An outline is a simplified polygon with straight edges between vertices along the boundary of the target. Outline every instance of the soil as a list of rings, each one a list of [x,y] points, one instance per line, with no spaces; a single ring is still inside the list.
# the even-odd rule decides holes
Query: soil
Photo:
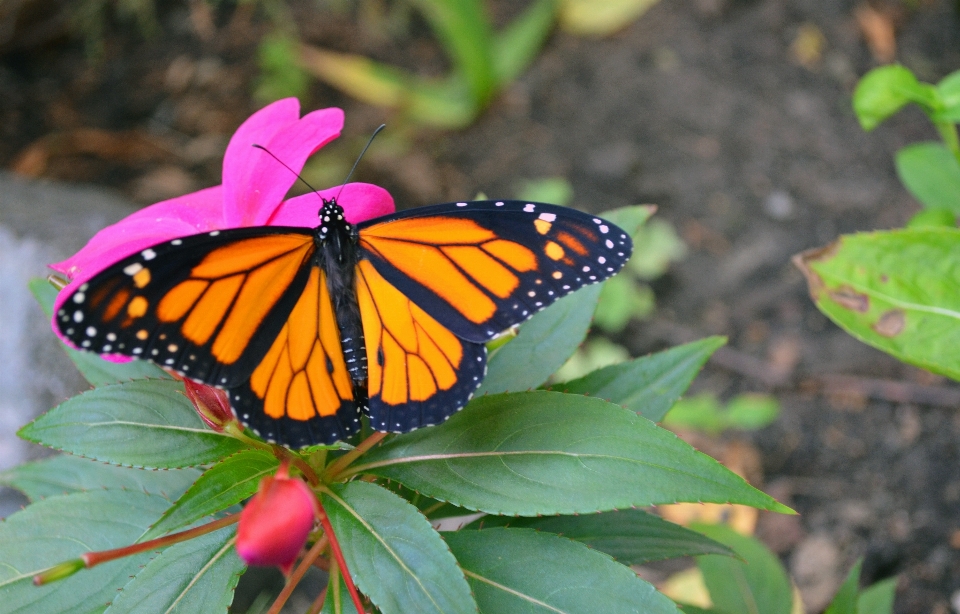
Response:
[[[746,390],[774,393],[783,411],[775,424],[756,433],[728,433],[724,442],[739,442],[761,453],[756,481],[800,513],[799,517],[761,516],[758,534],[784,558],[811,612],[821,610],[856,558],[864,557],[864,583],[898,576],[896,612],[948,614],[960,595],[960,427],[956,386],[857,343],[820,315],[808,297],[802,277],[790,264],[791,254],[828,243],[840,233],[901,226],[919,207],[897,181],[892,159],[898,147],[937,136],[920,112],[909,108],[868,135],[859,128],[849,105],[855,79],[877,63],[854,18],[859,6],[850,1],[778,0],[664,0],[633,25],[606,39],[584,39],[556,32],[531,68],[470,127],[453,133],[419,129],[401,154],[373,153],[362,162],[357,179],[384,184],[404,207],[486,195],[512,197],[523,180],[560,175],[572,182],[576,206],[590,211],[653,202],[687,242],[690,254],[654,284],[659,308],[652,319],[633,323],[618,340],[638,355],[707,334],[725,334],[731,343],[711,361],[693,388],[727,397]],[[261,104],[251,95],[257,79],[256,42],[270,27],[253,3],[208,10],[204,3],[163,3],[155,36],[144,38],[129,20],[107,14],[100,56],[92,57],[60,20],[62,9],[42,11],[28,0],[14,25],[0,34],[0,165],[36,176],[111,186],[144,204],[219,182],[220,155],[234,127]],[[393,5],[373,1],[320,17],[306,4],[288,4],[308,43],[400,63],[432,75],[447,69],[424,24]],[[896,58],[931,82],[960,67],[960,20],[956,4],[943,0],[923,0],[874,6],[896,25]],[[304,109],[341,105],[347,112],[346,136],[351,152],[388,115],[314,82],[303,101]],[[812,32],[821,34],[819,54],[804,55],[801,43]],[[406,26],[389,38],[374,26],[387,18]]]

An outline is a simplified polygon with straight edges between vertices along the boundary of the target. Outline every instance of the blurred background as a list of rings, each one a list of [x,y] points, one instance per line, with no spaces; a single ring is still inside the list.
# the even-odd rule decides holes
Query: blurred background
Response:
[[[142,206],[220,182],[222,154],[231,134],[250,113],[278,97],[298,96],[305,111],[336,105],[347,111],[343,137],[312,158],[303,176],[317,188],[339,184],[377,124],[388,126],[361,162],[355,179],[384,185],[402,208],[483,196],[552,201],[595,212],[632,204],[656,204],[659,212],[645,230],[628,280],[605,294],[594,334],[560,376],[561,381],[605,364],[713,334],[728,335],[730,344],[714,356],[669,424],[695,445],[801,513],[796,517],[718,510],[715,517],[756,535],[783,560],[810,613],[823,610],[856,558],[864,556],[863,583],[898,577],[896,613],[960,613],[960,388],[854,341],[816,310],[790,255],[831,241],[840,233],[902,226],[920,207],[897,180],[892,157],[899,147],[937,134],[919,110],[909,108],[867,135],[857,123],[849,101],[857,79],[872,67],[898,60],[931,83],[960,67],[960,4],[949,0],[561,0],[449,2],[424,0],[1,0],[0,7],[0,347],[0,470],[43,452],[16,441],[14,429],[84,386],[63,355],[26,288],[26,280],[77,249],[99,228]],[[687,562],[638,570],[662,585]],[[0,489],[0,517],[24,504],[14,491]],[[704,510],[663,511],[677,521]],[[250,608],[255,592],[239,595]]]

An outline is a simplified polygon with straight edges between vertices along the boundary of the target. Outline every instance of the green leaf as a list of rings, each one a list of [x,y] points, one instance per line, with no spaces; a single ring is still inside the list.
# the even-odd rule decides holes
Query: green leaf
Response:
[[[524,181],[521,185],[516,197],[517,200],[525,200],[529,202],[541,202],[567,206],[573,198],[573,189],[570,183],[562,176],[556,177],[547,177],[535,180]]]
[[[59,455],[19,465],[0,473],[0,484],[20,490],[32,501],[63,494],[100,489],[120,489],[141,491],[163,496],[172,502],[178,499],[201,474],[198,470],[188,468],[176,470],[148,470],[114,466],[72,455]]]
[[[83,570],[68,578],[40,587],[33,586],[32,579],[35,574],[61,562],[76,558],[87,552],[113,549],[134,543],[146,529],[171,504],[163,497],[135,491],[102,490],[52,497],[35,503],[7,518],[0,526],[0,590],[5,614],[85,614],[102,611],[118,592],[150,557],[150,552],[102,564],[89,570]]]
[[[752,614],[791,614],[793,596],[791,583],[777,557],[757,540],[738,534],[727,526],[698,524],[691,527],[708,537],[731,547],[742,560],[712,555],[698,557],[697,561],[715,609],[720,612]]]
[[[953,228],[916,228],[844,236],[826,248],[809,251],[794,257],[794,262],[806,275],[811,294],[819,309],[853,336],[904,361],[960,381],[960,354],[956,350],[960,337],[960,255],[960,230]]]
[[[565,31],[576,35],[598,37],[609,36],[625,28],[631,23],[639,18],[659,0],[562,0],[561,26]]]
[[[853,107],[863,129],[867,131],[873,130],[880,123],[897,112],[908,103],[914,102],[929,110],[935,107],[939,99],[936,89],[927,84],[921,84],[910,70],[900,65],[889,65],[870,70],[857,84],[853,96]]]
[[[679,607],[683,614],[726,614],[724,613],[719,613],[714,610],[707,609],[701,608],[697,606],[686,604],[678,604]]]
[[[275,456],[269,452],[257,449],[250,449],[240,451],[209,468],[164,515],[159,522],[150,529],[143,539],[149,540],[194,522],[206,516],[216,513],[242,501],[255,493],[261,479],[276,472],[279,462]]]
[[[493,36],[488,18],[485,13],[483,3],[479,0],[412,0],[412,4],[420,9],[455,66],[455,70],[467,82],[470,95],[475,107],[482,108],[494,94],[496,87],[493,60]]]
[[[582,378],[566,383],[553,385],[550,389],[575,394],[583,394],[605,399],[634,411],[653,421],[660,421],[667,412],[686,390],[709,358],[715,351],[726,343],[726,337],[714,336],[686,344],[624,363],[600,369]]]
[[[899,150],[896,155],[896,164],[899,177],[908,190],[927,208],[948,210],[956,215],[960,213],[960,165],[952,153],[942,143],[924,142],[909,145]]]
[[[302,98],[306,93],[309,86],[309,80],[304,70],[297,62],[298,48],[298,39],[278,31],[275,31],[263,37],[258,45],[257,52],[258,67],[260,72],[256,86],[255,96],[259,101],[270,102],[288,97]]]
[[[630,569],[579,543],[553,535],[526,529],[498,529],[445,533],[444,537],[467,576],[481,614],[574,614],[663,613],[677,614],[676,605]]]
[[[489,356],[487,374],[475,397],[503,392],[522,391],[536,388],[545,382],[570,357],[585,338],[603,285],[594,283],[560,299],[520,326],[518,336]]]
[[[832,601],[823,614],[857,614],[858,589],[862,564],[862,558],[855,563],[851,570]]]
[[[210,614],[225,613],[233,599],[233,592],[245,567],[237,555],[234,547],[235,525],[196,538],[170,546],[154,558],[125,586],[104,614],[140,614],[148,612],[161,612],[165,614]]]
[[[537,0],[495,36],[493,51],[493,69],[497,85],[501,89],[518,77],[534,61],[552,29],[556,17],[558,0]],[[521,197],[521,199],[543,202],[554,202],[558,204],[565,204],[557,201]]]
[[[656,206],[650,205],[633,205],[619,208],[607,211],[602,214],[604,218],[620,227],[631,237],[635,237],[642,227],[656,211]]]
[[[502,516],[485,516],[466,526],[463,530],[482,529],[497,527],[528,528],[543,532],[554,533],[585,544],[593,549],[608,554],[624,565],[639,565],[653,561],[706,554],[734,555],[729,548],[698,533],[664,520],[653,514],[635,509],[629,509],[590,515],[517,518]]]
[[[960,69],[944,77],[936,86],[944,108],[938,118],[938,120],[955,123],[960,122]]]
[[[599,399],[544,391],[479,397],[441,426],[400,435],[365,454],[349,473],[368,473],[397,481],[428,496],[471,509],[490,513],[528,516],[583,513],[682,501],[732,502],[785,512],[790,510],[747,484],[743,479],[665,430],[628,410]]]
[[[361,101],[380,106],[402,110],[407,117],[415,122],[451,129],[466,127],[476,116],[478,109],[471,98],[465,82],[456,76],[442,81],[420,78],[413,74],[395,67],[377,62],[363,56],[333,52],[304,45],[300,49],[300,61],[305,70],[322,80]]]
[[[622,332],[631,318],[642,319],[647,317],[655,310],[655,298],[652,290],[647,284],[641,283],[629,275],[618,275],[605,282],[594,317],[594,322],[597,328],[612,334]]]
[[[423,613],[452,614],[476,612],[476,607],[462,571],[439,535],[413,506],[389,491],[374,484],[359,481],[330,487],[332,492],[324,493],[322,500],[356,586],[385,614]]]
[[[599,369],[623,363],[631,359],[629,352],[626,348],[604,337],[596,337],[588,338],[567,361],[564,365],[559,368],[550,379],[554,381],[567,381],[583,377]]]
[[[63,347],[68,356],[72,360],[86,380],[93,386],[98,386],[138,379],[171,379],[173,378],[159,367],[147,361],[138,360],[122,363],[116,363],[105,360],[95,353],[76,350],[64,344]],[[29,281],[29,288],[40,305],[48,319],[52,317],[52,310],[57,291],[49,282],[40,278],[34,278]]]
[[[945,209],[923,209],[912,216],[905,226],[909,228],[934,227],[957,227],[957,215],[950,211]]]
[[[769,395],[753,393],[739,395],[731,400],[725,409],[713,393],[707,392],[679,400],[670,410],[664,418],[663,425],[673,430],[683,429],[698,431],[713,435],[717,435],[728,429],[755,430],[768,425],[774,421],[779,413],[779,405],[775,398]]]
[[[894,610],[894,600],[897,583],[897,578],[893,577],[874,584],[861,592],[857,601],[857,614],[892,614]]]
[[[18,434],[25,439],[61,450],[110,463],[153,468],[173,468],[210,463],[245,448],[241,441],[208,429],[183,393],[183,383],[175,381],[136,380],[126,383],[105,385],[72,398],[38,418],[21,429]]]
[[[687,249],[685,243],[681,240],[670,222],[662,219],[654,219],[642,226],[633,234],[634,246],[634,251],[627,266],[629,270],[633,272],[643,279],[650,280],[660,277],[667,271],[671,263],[682,259],[686,254]]]

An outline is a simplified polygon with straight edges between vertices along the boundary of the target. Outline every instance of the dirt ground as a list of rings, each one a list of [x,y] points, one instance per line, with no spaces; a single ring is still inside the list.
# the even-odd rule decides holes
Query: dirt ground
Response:
[[[863,557],[866,583],[898,575],[896,612],[949,614],[960,597],[960,387],[904,365],[851,339],[817,312],[789,259],[793,253],[830,242],[837,234],[902,225],[919,207],[898,183],[891,159],[899,146],[937,136],[918,110],[907,110],[871,134],[862,133],[850,108],[850,94],[858,76],[877,64],[855,20],[858,5],[850,1],[780,0],[663,0],[633,26],[605,40],[589,40],[556,33],[535,63],[472,127],[458,133],[420,132],[403,155],[370,154],[357,178],[387,186],[403,207],[486,194],[509,198],[524,179],[563,175],[573,184],[576,206],[591,211],[652,202],[688,243],[690,254],[655,285],[659,309],[651,321],[633,323],[620,340],[636,355],[709,334],[728,334],[731,343],[708,366],[694,387],[727,396],[744,391],[772,391],[782,403],[782,415],[774,425],[754,434],[728,434],[727,441],[745,441],[760,451],[759,477],[764,488],[800,512],[799,518],[762,516],[758,533],[782,556],[812,611],[822,608],[855,559]],[[127,21],[107,20],[102,58],[92,61],[37,0],[0,34],[0,165],[43,177],[111,186],[144,204],[219,182],[220,157],[229,134],[259,104],[250,96],[256,77],[256,42],[267,27],[256,10],[224,5],[214,14],[182,1],[164,6],[158,35],[145,40]],[[960,7],[946,0],[874,4],[897,25],[896,58],[932,82],[960,67]],[[320,46],[396,61],[429,73],[440,73],[445,65],[422,23],[414,20],[406,35],[390,38],[370,28],[361,8],[321,19],[294,2],[304,38]],[[347,109],[346,137],[360,139],[389,116],[315,83],[303,108],[337,105]],[[819,31],[819,54],[805,55],[801,43]]]

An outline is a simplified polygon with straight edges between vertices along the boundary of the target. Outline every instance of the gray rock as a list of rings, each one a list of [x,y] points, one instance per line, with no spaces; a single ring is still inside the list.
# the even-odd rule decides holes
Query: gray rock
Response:
[[[17,429],[38,415],[88,386],[64,353],[49,324],[27,287],[30,278],[44,277],[51,272],[46,264],[64,259],[82,247],[95,232],[133,212],[136,207],[115,194],[101,188],[32,181],[0,171],[0,319],[0,440],[0,471],[26,460],[44,455],[44,448],[18,440]],[[0,489],[0,517],[5,517],[22,505],[23,499],[9,489]]]

